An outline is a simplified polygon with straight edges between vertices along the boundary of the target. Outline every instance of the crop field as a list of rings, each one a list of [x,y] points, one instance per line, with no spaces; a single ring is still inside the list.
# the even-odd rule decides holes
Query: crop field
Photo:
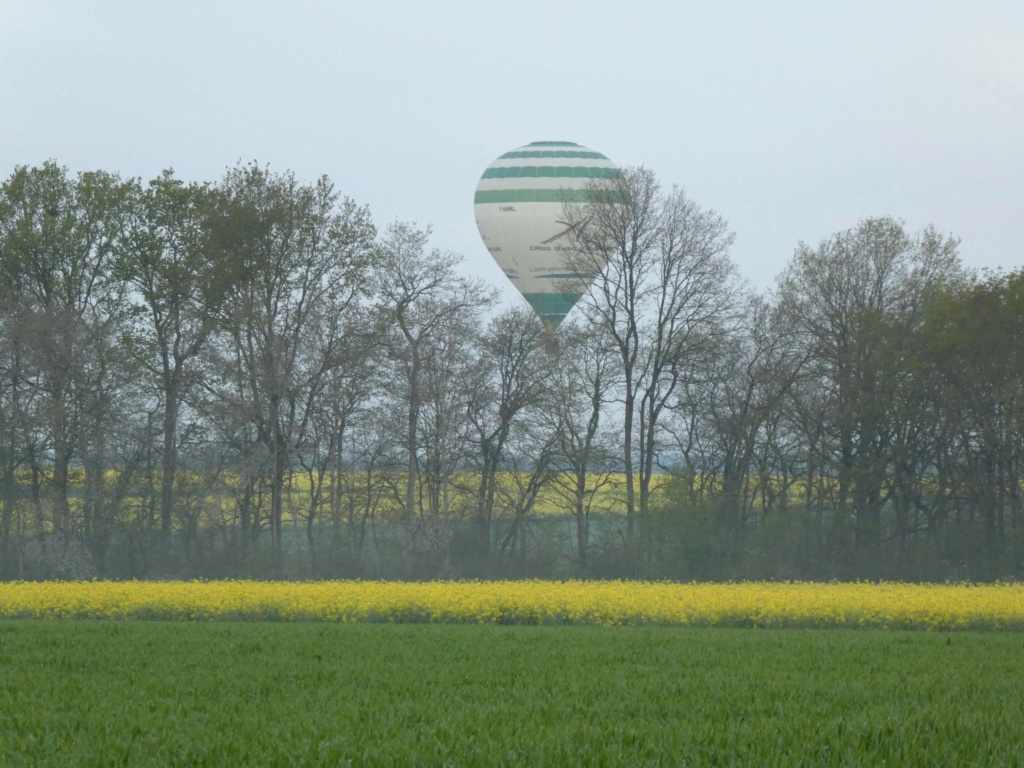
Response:
[[[786,583],[506,582],[89,582],[5,582],[0,590],[0,765],[398,765],[788,765],[1015,765],[1024,745],[1024,587],[1013,584]]]
[[[314,623],[0,620],[0,765],[358,766],[877,765],[1017,765],[1024,750],[1024,635],[1018,633],[792,629],[680,629],[652,627],[342,624]]]
[[[207,504],[229,512],[235,504],[234,493],[243,483],[238,472],[223,472],[219,480],[207,487],[203,477],[181,473],[178,479],[181,487],[191,487],[193,493],[205,488]],[[372,503],[378,515],[384,518],[398,514],[407,476],[404,472],[378,470],[373,479]],[[623,473],[589,475],[587,488],[594,496],[592,506],[595,511],[623,513],[626,481]],[[541,489],[532,510],[535,515],[565,515],[571,508],[565,498],[566,488],[575,488],[575,479],[565,475]],[[452,510],[471,510],[476,501],[476,493],[480,480],[479,475],[471,472],[458,472],[448,479],[448,503]],[[309,474],[291,471],[285,478],[285,519],[290,520],[307,505],[312,483]],[[84,469],[72,466],[69,470],[69,507],[76,513],[81,511],[85,482]],[[347,472],[339,492],[353,495],[362,505],[367,502],[366,478],[359,472]],[[528,475],[517,477],[509,473],[499,473],[498,492],[499,499],[517,496],[519,485],[527,483]],[[30,497],[32,474],[27,470],[15,471],[15,483],[24,497]],[[159,487],[159,477],[155,475],[148,480],[140,474],[136,480],[136,491]],[[126,506],[142,506],[148,501],[140,495],[130,493],[125,500]],[[656,490],[664,486],[670,478],[666,473],[653,476],[652,487]],[[39,474],[39,480],[44,486],[53,481],[53,470],[44,468]],[[113,486],[118,480],[118,471],[109,470],[104,473],[105,482]],[[328,497],[332,491],[332,475],[323,478],[322,493]],[[707,480],[710,488],[715,482]]]
[[[940,630],[1024,630],[1024,584],[956,585],[890,583],[781,583],[777,582],[695,583],[600,581],[408,582],[364,581],[271,582],[240,581],[90,582],[17,582],[0,584],[0,618],[27,618],[294,621],[405,623],[564,625],[642,625],[696,627],[846,628],[851,627]]]

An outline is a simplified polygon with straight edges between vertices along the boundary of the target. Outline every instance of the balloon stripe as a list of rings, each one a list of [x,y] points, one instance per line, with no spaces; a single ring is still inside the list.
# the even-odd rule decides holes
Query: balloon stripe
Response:
[[[582,166],[501,166],[497,167],[489,167],[480,178],[485,179],[497,179],[531,177],[576,178],[584,179],[621,178],[621,171],[614,167]]]
[[[556,150],[557,151],[547,150],[542,151],[532,150],[525,151],[521,150],[516,150],[504,154],[499,157],[498,160],[511,159],[550,158],[570,158],[585,159],[608,160],[609,158],[598,152],[588,151]]]
[[[583,189],[507,189],[503,190],[479,190],[475,193],[474,204],[497,203],[501,204],[516,203],[583,203],[600,202],[621,203],[625,200],[621,192],[613,191]]]

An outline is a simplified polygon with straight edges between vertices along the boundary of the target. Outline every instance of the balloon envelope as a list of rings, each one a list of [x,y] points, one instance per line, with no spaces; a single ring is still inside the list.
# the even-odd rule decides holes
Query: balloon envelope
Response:
[[[572,247],[573,227],[565,220],[564,203],[589,203],[589,188],[594,179],[616,178],[622,174],[605,155],[571,142],[545,141],[530,144],[505,153],[488,166],[480,180],[475,193],[475,215],[478,229],[486,247],[506,275],[543,320],[556,327],[571,309],[594,276],[575,273],[564,262]]]

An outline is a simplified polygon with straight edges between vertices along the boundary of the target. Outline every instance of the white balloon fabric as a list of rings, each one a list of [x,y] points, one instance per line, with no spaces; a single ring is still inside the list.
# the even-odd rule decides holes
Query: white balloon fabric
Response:
[[[504,153],[488,167],[480,180],[475,193],[475,215],[478,229],[486,247],[503,271],[541,318],[555,328],[564,319],[594,276],[577,274],[567,267],[564,257],[572,247],[573,226],[564,219],[564,203],[589,203],[591,180],[620,177],[621,173],[615,164],[602,154],[574,143],[562,141],[540,141]]]

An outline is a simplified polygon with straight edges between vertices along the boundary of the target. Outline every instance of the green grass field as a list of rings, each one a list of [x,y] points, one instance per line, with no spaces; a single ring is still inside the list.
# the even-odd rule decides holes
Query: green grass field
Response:
[[[1024,635],[1016,633],[932,633],[832,630],[781,630],[238,623],[60,622],[17,620],[0,622],[0,765],[21,765],[745,765],[1016,765],[1024,752]]]

